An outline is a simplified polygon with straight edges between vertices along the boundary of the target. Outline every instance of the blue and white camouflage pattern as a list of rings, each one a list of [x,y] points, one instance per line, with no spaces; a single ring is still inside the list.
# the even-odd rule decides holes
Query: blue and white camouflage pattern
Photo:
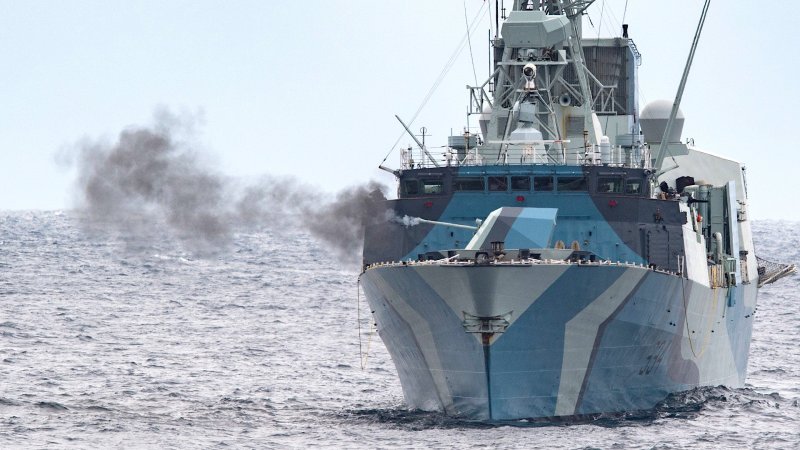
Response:
[[[744,169],[738,162],[703,151],[680,138],[684,118],[672,102],[654,102],[640,111],[638,100],[639,51],[628,36],[580,40],[581,16],[591,2],[534,2],[515,0],[499,34],[491,41],[494,72],[482,87],[471,87],[470,110],[478,115],[481,144],[471,130],[449,139],[442,163],[420,142],[418,158],[405,149],[397,171],[398,198],[386,201],[387,219],[366,223],[361,281],[380,334],[396,366],[408,406],[482,420],[559,417],[650,409],[671,393],[706,385],[742,386],[745,381],[750,337],[762,272],[752,243]],[[415,227],[396,219],[419,218]],[[486,225],[472,233],[471,226],[482,219]],[[588,72],[601,89],[582,78]]]
[[[426,410],[441,409],[450,414],[484,420],[510,420],[539,417],[566,416],[649,409],[670,393],[702,385],[742,386],[745,378],[753,313],[755,296],[743,291],[756,289],[754,284],[728,289],[712,289],[682,278],[635,265],[559,263],[472,265],[466,264],[425,262],[372,267],[360,278],[382,337],[396,365],[408,406]],[[479,334],[465,332],[465,319],[470,316],[503,316],[509,321],[505,332],[494,334],[485,347]]]

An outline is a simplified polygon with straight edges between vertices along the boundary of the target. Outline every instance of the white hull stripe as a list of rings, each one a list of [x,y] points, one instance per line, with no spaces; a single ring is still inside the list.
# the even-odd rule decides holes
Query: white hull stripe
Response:
[[[569,321],[566,325],[565,330],[564,349],[561,374],[555,416],[574,415],[595,346],[598,342],[596,340],[600,327],[624,302],[648,272],[644,270],[626,270],[613,284],[588,306]]]

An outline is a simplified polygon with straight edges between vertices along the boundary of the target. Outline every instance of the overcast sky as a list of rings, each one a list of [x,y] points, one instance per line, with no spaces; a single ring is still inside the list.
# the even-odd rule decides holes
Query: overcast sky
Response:
[[[113,139],[124,127],[152,124],[154,111],[160,106],[202,118],[198,142],[220,173],[239,178],[264,174],[293,175],[328,192],[375,178],[393,185],[392,177],[376,169],[402,131],[393,114],[410,119],[466,31],[465,15],[481,22],[471,41],[479,83],[489,75],[487,41],[490,21],[482,0],[406,0],[401,2],[356,0],[256,1],[0,1],[0,209],[59,209],[72,207],[74,173],[56,161],[84,139]],[[795,2],[777,0],[756,8],[750,0],[713,1],[682,105],[686,118],[684,137],[693,137],[699,147],[743,161],[747,166],[751,218],[800,220],[789,193],[799,164],[796,109],[800,96],[795,76],[798,71]],[[673,99],[702,6],[702,0],[628,0],[597,0],[584,26],[585,36],[618,34],[623,15],[644,58],[640,71],[641,108],[652,99]],[[427,126],[432,146],[444,144],[451,129],[458,131],[466,124],[467,84],[475,83],[468,47],[462,53],[411,129]],[[397,167],[400,158],[395,150],[385,165]]]

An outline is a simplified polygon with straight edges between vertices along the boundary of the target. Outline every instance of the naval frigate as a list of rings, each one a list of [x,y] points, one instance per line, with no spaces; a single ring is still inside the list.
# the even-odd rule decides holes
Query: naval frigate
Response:
[[[740,387],[744,385],[758,288],[795,271],[793,266],[769,263],[756,257],[750,225],[744,165],[681,140],[684,116],[678,108],[708,7],[706,1],[675,101],[657,101],[638,109],[638,71],[642,58],[625,24],[619,37],[581,39],[581,18],[593,1],[516,0],[506,15],[495,1],[496,28],[491,43],[494,71],[482,85],[468,87],[470,117],[477,118],[478,127],[448,138],[446,150],[435,155],[424,143],[401,151],[401,168],[391,171],[398,180],[397,198],[386,202],[387,218],[366,227],[361,282],[379,334],[395,363],[407,406],[478,420],[505,420],[586,415],[651,409],[669,394],[702,386]]]

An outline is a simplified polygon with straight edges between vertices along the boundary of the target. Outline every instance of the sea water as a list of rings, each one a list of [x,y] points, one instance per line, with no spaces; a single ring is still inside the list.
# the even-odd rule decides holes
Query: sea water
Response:
[[[578,423],[538,423],[488,424],[458,420],[437,413],[406,410],[396,372],[385,349],[371,326],[368,307],[357,291],[357,268],[339,264],[339,258],[301,232],[263,230],[237,234],[229,246],[213,254],[193,255],[175,237],[111,234],[84,224],[74,212],[0,212],[0,448],[304,448],[308,447],[361,448],[799,448],[800,442],[800,279],[795,276],[760,290],[746,388],[708,387],[672,396],[651,412],[599,418]],[[800,223],[757,220],[754,225],[757,254],[768,259],[800,264]]]

